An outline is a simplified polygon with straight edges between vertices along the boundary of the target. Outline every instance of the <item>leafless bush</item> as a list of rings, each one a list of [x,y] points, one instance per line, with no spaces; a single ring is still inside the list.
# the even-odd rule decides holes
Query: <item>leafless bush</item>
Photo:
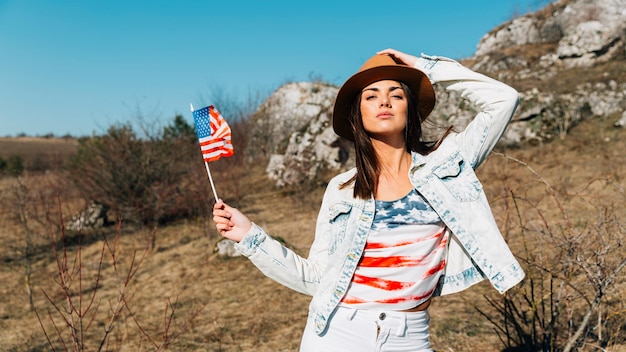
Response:
[[[527,164],[511,157],[506,157],[527,168],[545,187],[547,197],[537,197],[510,189],[507,203],[511,214],[506,225],[508,239],[518,235],[522,242],[523,252],[520,256],[526,266],[527,278],[521,286],[510,291],[500,298],[486,298],[498,314],[492,314],[479,309],[494,325],[507,351],[565,351],[604,348],[625,343],[626,299],[622,296],[626,283],[622,273],[626,263],[626,227],[624,221],[626,198],[623,188],[609,180],[594,180],[588,184],[589,195],[577,194],[567,196],[582,200],[580,209],[572,209],[565,206],[561,195],[543,178]],[[607,188],[619,197],[615,203],[597,202],[599,194]]]
[[[70,160],[69,175],[86,200],[99,202],[112,210],[126,221],[155,226],[166,221],[200,213],[204,209],[202,203],[197,201],[197,191],[198,181],[191,171],[190,167],[192,158],[198,156],[199,151],[195,137],[186,132],[180,135],[171,135],[171,130],[166,130],[162,135],[139,138],[136,132],[128,125],[111,127],[106,135],[87,138],[80,141],[77,155]]]
[[[67,245],[64,230],[61,237],[62,244],[58,244],[51,235],[52,247],[56,264],[57,276],[55,282],[58,290],[52,288],[42,291],[49,305],[35,309],[36,315],[51,350],[80,351],[94,350],[101,351],[117,350],[124,346],[140,345],[146,339],[155,351],[164,350],[180,335],[200,312],[202,307],[190,313],[180,326],[173,325],[178,300],[173,302],[168,297],[165,307],[163,325],[160,332],[151,335],[140,323],[131,308],[133,295],[131,284],[142,263],[150,252],[150,239],[142,252],[133,251],[130,257],[123,260],[119,243],[122,223],[118,221],[118,228],[114,240],[110,241],[104,236],[96,263],[85,263],[83,256],[83,249],[80,238],[74,250]],[[99,294],[103,279],[105,267],[112,267],[111,273],[118,288],[116,297],[104,300],[108,308],[106,314],[102,314],[103,299]],[[122,321],[131,321],[137,328],[139,337],[136,342],[130,341],[128,332],[120,332],[114,337],[116,326],[123,325]]]
[[[46,214],[51,214],[51,208],[57,209],[53,201],[60,194],[63,182],[52,175],[39,175],[33,176],[28,174],[4,180],[9,185],[0,196],[0,207],[5,215],[3,225],[12,227],[16,230],[2,239],[6,242],[1,245],[11,252],[4,259],[4,263],[14,263],[20,266],[23,271],[23,283],[31,309],[33,309],[33,287],[32,276],[33,264],[44,250],[46,239],[44,235],[46,228],[60,229],[60,224],[45,222]]]

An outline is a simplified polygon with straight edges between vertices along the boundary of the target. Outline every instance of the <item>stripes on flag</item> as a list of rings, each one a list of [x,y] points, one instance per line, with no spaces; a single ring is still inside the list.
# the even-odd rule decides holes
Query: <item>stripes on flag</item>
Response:
[[[209,162],[215,161],[223,157],[228,157],[234,155],[234,150],[231,141],[231,129],[223,117],[213,105],[197,110],[193,111],[194,121],[204,161]]]

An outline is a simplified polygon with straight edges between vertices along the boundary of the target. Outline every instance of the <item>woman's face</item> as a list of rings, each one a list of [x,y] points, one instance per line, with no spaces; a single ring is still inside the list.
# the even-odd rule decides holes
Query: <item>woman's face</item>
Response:
[[[381,80],[373,83],[363,89],[361,93],[361,100],[360,107],[364,130],[373,138],[379,139],[384,138],[403,136],[407,121],[407,99],[400,83],[392,80]]]

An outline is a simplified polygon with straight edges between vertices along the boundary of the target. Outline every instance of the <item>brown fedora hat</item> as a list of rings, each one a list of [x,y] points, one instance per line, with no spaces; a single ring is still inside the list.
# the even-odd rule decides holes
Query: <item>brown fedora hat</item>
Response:
[[[422,122],[429,115],[435,104],[435,95],[433,87],[425,73],[418,69],[396,62],[390,55],[382,55],[376,54],[365,62],[358,72],[349,78],[338,91],[333,111],[333,128],[336,134],[349,140],[354,140],[353,134],[349,121],[351,106],[355,98],[364,88],[372,83],[382,80],[393,80],[402,82],[408,85],[411,89],[415,97],[420,117]]]

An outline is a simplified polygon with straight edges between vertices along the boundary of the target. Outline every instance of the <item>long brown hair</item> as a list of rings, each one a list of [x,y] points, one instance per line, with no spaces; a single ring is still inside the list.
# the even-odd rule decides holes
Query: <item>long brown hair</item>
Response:
[[[370,136],[368,135],[363,126],[360,107],[362,94],[357,94],[351,106],[351,111],[349,119],[354,138],[354,142],[357,172],[352,178],[340,186],[341,189],[345,188],[354,182],[354,192],[353,194],[355,198],[367,199],[371,197],[376,193],[380,174],[380,164],[373,147]],[[405,94],[407,101],[407,122],[405,130],[405,145],[407,152],[415,152],[424,155],[426,155],[437,149],[443,140],[451,131],[450,127],[439,140],[431,142],[422,141],[422,119],[417,108],[416,101],[412,91],[406,84],[399,82]]]

